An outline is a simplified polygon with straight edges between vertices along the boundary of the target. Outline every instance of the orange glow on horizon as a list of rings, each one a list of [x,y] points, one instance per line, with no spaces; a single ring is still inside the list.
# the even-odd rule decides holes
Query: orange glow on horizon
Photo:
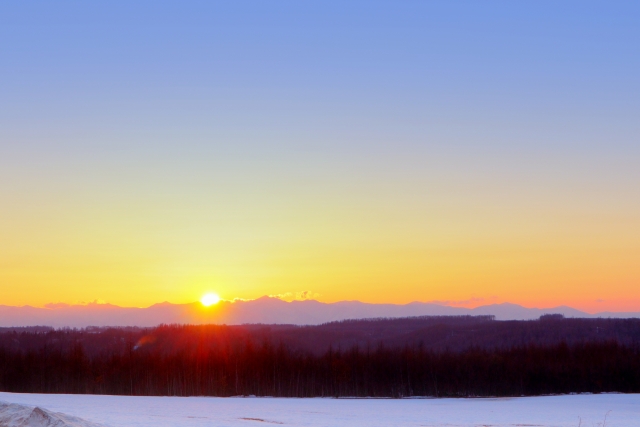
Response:
[[[282,201],[262,200],[263,208],[236,206],[242,215],[224,206],[199,205],[189,200],[173,209],[153,209],[141,205],[137,212],[126,205],[116,206],[65,205],[59,209],[41,210],[48,215],[31,217],[18,211],[19,201],[9,203],[5,221],[0,223],[0,271],[1,305],[23,305],[42,306],[51,302],[74,303],[99,299],[119,306],[146,307],[160,302],[187,303],[199,301],[212,282],[224,300],[260,298],[265,295],[295,295],[305,292],[321,302],[356,300],[371,303],[405,304],[414,301],[436,301],[466,307],[504,302],[539,308],[566,305],[589,312],[612,311],[640,311],[640,268],[640,230],[631,214],[626,219],[607,205],[600,207],[576,206],[552,209],[554,201],[522,201],[510,210],[493,209],[479,200],[434,195],[431,200],[398,199],[401,195],[378,195],[376,200],[334,197],[331,206],[318,205],[304,197],[289,210],[280,209]]]

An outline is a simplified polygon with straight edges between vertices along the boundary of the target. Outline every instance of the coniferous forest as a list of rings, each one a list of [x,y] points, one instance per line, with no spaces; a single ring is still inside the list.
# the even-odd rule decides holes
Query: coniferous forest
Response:
[[[640,319],[565,319],[548,315],[536,321],[497,321],[485,317],[436,317],[347,321],[304,327],[285,325],[204,326],[164,325],[154,328],[98,328],[53,330],[49,328],[6,328],[0,331],[0,387],[2,391],[41,393],[86,393],[133,395],[222,396],[245,395],[293,397],[513,396],[581,392],[640,392]]]

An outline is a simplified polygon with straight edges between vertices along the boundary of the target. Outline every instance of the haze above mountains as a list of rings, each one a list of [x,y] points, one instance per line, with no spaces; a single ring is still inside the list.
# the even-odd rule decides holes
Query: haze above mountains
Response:
[[[314,300],[286,302],[280,299],[266,296],[255,300],[222,301],[212,307],[204,307],[199,303],[179,304],[161,303],[145,308],[120,307],[115,305],[92,303],[82,305],[50,304],[43,308],[28,306],[17,307],[0,305],[0,327],[39,326],[67,327],[110,326],[155,326],[161,324],[249,324],[254,323],[312,325],[341,320],[385,317],[390,318],[420,316],[465,315],[494,315],[497,320],[529,320],[536,319],[545,314],[562,314],[566,317],[590,318],[603,317],[621,318],[640,317],[640,312],[604,312],[591,314],[566,306],[541,309],[525,307],[509,303],[486,305],[474,308],[454,307],[432,303],[415,302],[403,305],[387,304],[373,304],[356,301],[345,301],[333,303],[324,303]]]

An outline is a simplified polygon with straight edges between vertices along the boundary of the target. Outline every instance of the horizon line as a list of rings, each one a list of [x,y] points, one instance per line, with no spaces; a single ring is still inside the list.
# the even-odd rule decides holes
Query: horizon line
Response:
[[[436,300],[424,301],[413,301],[406,303],[388,303],[384,302],[380,303],[357,300],[342,300],[331,302],[325,302],[312,298],[287,300],[274,295],[264,295],[258,298],[250,299],[243,298],[225,299],[221,298],[215,305],[222,303],[232,303],[250,302],[267,299],[280,301],[288,304],[306,302],[316,302],[321,304],[330,305],[342,303],[355,303],[380,306],[384,305],[399,306],[405,306],[413,304],[417,304],[432,305],[456,309],[469,310],[473,310],[486,307],[510,305],[517,306],[525,309],[538,310],[565,309],[570,309],[587,314],[592,315],[603,313],[640,313],[640,310],[634,311],[620,311],[612,310],[596,311],[592,312],[564,304],[549,306],[527,306],[517,303],[507,301],[501,302],[491,302],[484,304],[468,306]],[[160,305],[184,306],[195,305],[203,306],[200,301],[195,301],[183,303],[175,303],[167,301],[158,302],[147,306],[130,306],[120,305],[104,301],[105,300],[96,299],[88,302],[67,303],[63,302],[47,303],[41,306],[37,306],[28,304],[20,305],[12,305],[0,304],[0,307],[23,308],[48,309],[52,310],[65,308],[107,306],[124,309],[134,309],[145,310]]]

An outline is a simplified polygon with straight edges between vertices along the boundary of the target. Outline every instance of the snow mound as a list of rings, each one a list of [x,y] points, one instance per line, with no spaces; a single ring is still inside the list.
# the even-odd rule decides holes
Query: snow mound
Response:
[[[53,412],[40,408],[0,402],[0,427],[104,427],[103,425],[95,423],[79,418],[60,413]]]

